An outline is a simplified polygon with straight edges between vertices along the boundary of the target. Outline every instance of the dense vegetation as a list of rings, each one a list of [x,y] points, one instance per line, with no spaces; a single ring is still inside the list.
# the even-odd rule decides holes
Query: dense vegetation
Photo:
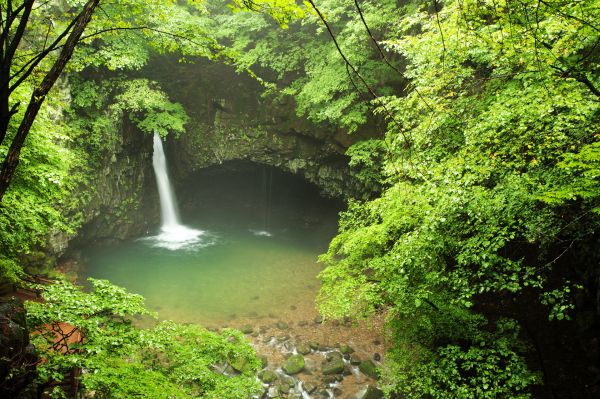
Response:
[[[91,168],[109,153],[124,116],[144,132],[179,133],[185,130],[186,111],[163,94],[158,83],[130,76],[134,70],[139,77],[151,56],[173,52],[190,63],[199,57],[217,58],[260,80],[272,101],[294,98],[298,113],[318,123],[374,138],[356,143],[347,151],[355,177],[373,189],[350,201],[348,209],[341,217],[340,230],[321,260],[327,267],[322,273],[321,312],[329,318],[387,312],[393,343],[383,375],[388,392],[408,397],[461,398],[531,397],[532,386],[544,383],[544,376],[527,365],[529,347],[521,326],[528,307],[545,310],[552,323],[567,322],[577,311],[574,297],[590,298],[597,291],[600,209],[600,74],[600,6],[597,1],[401,1],[308,1],[301,7],[287,0],[240,1],[235,8],[217,0],[183,6],[167,1],[154,5],[134,1],[108,5],[91,21],[88,36],[102,32],[77,46],[68,75],[52,92],[36,120],[22,154],[20,165],[0,208],[0,263],[4,278],[17,280],[22,273],[21,263],[57,231],[73,232],[82,218],[78,213],[86,199],[69,195],[75,187],[85,185]],[[122,370],[117,378],[138,373],[174,396],[199,395],[211,385],[220,392],[235,388],[219,386],[220,382],[187,381],[188,375],[206,372],[189,369],[177,376],[162,369],[190,349],[173,348],[197,340],[207,341],[207,362],[219,362],[240,348],[196,328],[165,324],[142,334],[120,319],[111,333],[127,339],[103,355],[95,356],[90,339],[87,357],[76,360],[91,371],[86,387],[118,397],[126,387],[107,387],[111,366]],[[47,299],[74,312],[73,325],[84,321],[87,300],[68,301],[83,294],[69,285],[51,287]],[[27,100],[37,81],[34,75],[11,94],[11,104]],[[30,313],[38,325],[55,320],[58,316],[31,304]],[[141,306],[120,310],[118,301],[106,306],[120,318],[127,312],[143,313]],[[63,9],[48,7],[57,23],[67,24],[69,15]],[[144,356],[147,346],[166,358],[159,364]],[[45,365],[60,371],[66,356]],[[116,289],[98,282],[96,293]],[[7,132],[15,134],[17,114]],[[0,155],[5,156],[8,144],[2,143]],[[183,342],[169,340],[168,336],[184,337]],[[246,380],[239,389],[252,390]],[[239,7],[261,12],[241,13]],[[118,18],[130,11],[132,20]]]

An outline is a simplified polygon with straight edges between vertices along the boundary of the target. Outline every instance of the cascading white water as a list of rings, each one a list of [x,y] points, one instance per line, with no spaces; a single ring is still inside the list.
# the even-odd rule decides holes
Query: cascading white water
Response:
[[[200,243],[203,231],[192,229],[185,226],[180,223],[177,210],[177,206],[174,193],[169,180],[165,154],[160,136],[155,132],[153,142],[153,168],[155,173],[159,196],[162,222],[160,235],[152,238],[155,246],[173,250],[189,247],[193,247]]]
[[[180,225],[178,218],[177,206],[175,201],[173,192],[168,175],[165,155],[160,136],[155,133],[153,140],[153,164],[159,195],[161,210],[162,228]]]

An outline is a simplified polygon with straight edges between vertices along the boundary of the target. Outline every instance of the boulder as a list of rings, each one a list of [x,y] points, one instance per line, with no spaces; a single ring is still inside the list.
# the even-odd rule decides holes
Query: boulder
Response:
[[[248,324],[246,324],[240,328],[240,331],[244,334],[249,334],[253,333],[254,330],[252,326]]]
[[[285,330],[289,328],[288,324],[282,321],[278,321],[276,324],[276,327],[281,330]]]
[[[291,375],[296,374],[300,372],[304,369],[305,365],[304,357],[300,353],[289,357],[284,363],[282,367],[285,373]]]
[[[343,373],[345,366],[345,364],[341,356],[330,356],[322,365],[321,370],[324,375],[329,375]]]
[[[376,387],[371,385],[368,385],[366,390],[363,395],[358,398],[361,399],[382,399],[384,396],[382,391]]]
[[[359,370],[364,374],[374,379],[378,379],[379,377],[377,369],[377,367],[373,361],[369,360],[365,361],[364,361],[359,364]]]
[[[258,373],[258,377],[262,382],[267,384],[271,384],[278,380],[280,378],[279,377],[276,372],[275,372],[271,370],[262,370],[262,371]]]
[[[297,352],[304,355],[308,354],[311,352],[311,348],[309,344],[305,343],[301,343],[296,346],[296,348]]]

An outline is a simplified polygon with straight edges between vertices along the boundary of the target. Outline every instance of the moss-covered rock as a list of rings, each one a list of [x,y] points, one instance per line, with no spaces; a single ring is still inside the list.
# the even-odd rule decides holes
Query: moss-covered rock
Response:
[[[369,360],[365,361],[364,361],[359,364],[359,370],[364,374],[372,378],[377,379],[379,378],[377,367],[373,361]]]
[[[304,369],[305,365],[305,361],[303,355],[298,354],[289,357],[284,363],[282,367],[285,373],[291,375],[296,374],[300,372]]]
[[[337,356],[330,356],[322,363],[321,370],[322,374],[326,375],[339,374],[343,372],[345,367],[345,364],[341,355]]]
[[[271,370],[263,370],[258,373],[258,377],[262,382],[267,384],[271,384],[275,382],[279,379],[279,377],[277,373]]]
[[[307,343],[299,343],[296,347],[297,352],[303,355],[309,354],[311,351],[311,346]]]

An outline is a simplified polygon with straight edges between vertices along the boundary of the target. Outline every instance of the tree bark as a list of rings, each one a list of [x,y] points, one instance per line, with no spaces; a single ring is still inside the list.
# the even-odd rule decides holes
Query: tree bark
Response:
[[[0,170],[0,204],[8,188],[19,162],[21,150],[47,94],[48,94],[61,74],[72,55],[100,0],[88,0],[80,13],[77,17],[77,21],[66,41],[62,49],[58,58],[39,86],[35,88],[23,117]]]

